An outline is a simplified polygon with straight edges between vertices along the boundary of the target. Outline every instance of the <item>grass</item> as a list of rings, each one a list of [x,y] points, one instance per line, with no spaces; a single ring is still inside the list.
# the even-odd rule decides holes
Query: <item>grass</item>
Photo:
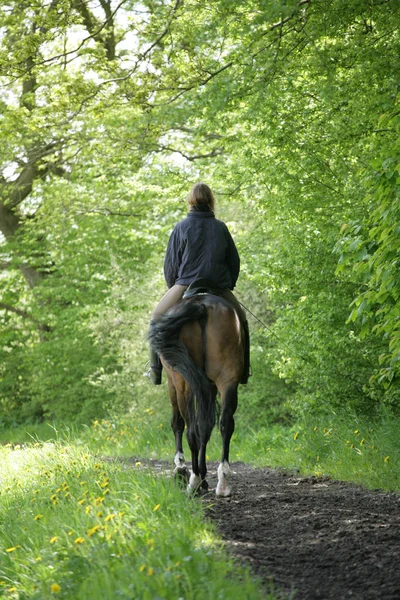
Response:
[[[155,430],[154,441],[164,444],[164,427],[154,426],[153,412],[149,409],[141,415],[135,415],[128,420],[95,422],[92,427],[74,431],[64,426],[47,429],[53,438],[45,442],[33,441],[29,431],[30,444],[7,443],[0,448],[0,525],[0,595],[6,598],[25,599],[69,598],[86,600],[123,598],[145,600],[166,599],[255,599],[265,597],[247,571],[233,564],[212,526],[203,519],[201,503],[187,497],[168,475],[157,476],[137,462],[128,467],[122,463],[99,460],[97,453],[135,453],[143,443],[140,430],[153,420],[151,430]],[[15,442],[17,433],[14,429],[7,438]],[[8,435],[2,432],[3,445]]]
[[[173,459],[174,448],[168,403],[160,400],[165,390],[157,391],[147,408],[133,410],[129,415],[94,421],[90,426],[72,427],[64,424],[8,429],[0,433],[0,596],[16,599],[44,599],[56,597],[70,599],[166,599],[240,599],[274,598],[273,591],[266,597],[247,571],[233,564],[211,524],[204,520],[201,504],[185,495],[175,484],[169,474],[156,475],[139,463],[146,458]],[[388,412],[373,420],[349,414],[305,418],[292,426],[256,427],[257,419],[250,419],[243,404],[237,412],[237,427],[231,444],[231,459],[249,462],[255,465],[295,469],[304,475],[327,476],[387,490],[400,491],[400,442],[398,436],[399,420]],[[221,452],[220,435],[214,432],[208,451],[208,460],[218,460]],[[130,462],[104,460],[104,457],[130,457]]]

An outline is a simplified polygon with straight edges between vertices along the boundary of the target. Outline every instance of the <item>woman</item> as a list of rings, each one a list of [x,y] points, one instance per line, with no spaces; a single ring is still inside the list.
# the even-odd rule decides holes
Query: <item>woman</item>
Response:
[[[249,331],[246,316],[240,304],[231,291],[235,286],[240,270],[240,259],[235,245],[227,226],[221,221],[216,219],[214,214],[215,200],[211,190],[205,183],[197,183],[193,187],[188,197],[189,212],[186,218],[179,222],[175,227],[170,237],[164,263],[164,271],[165,279],[169,289],[155,308],[152,314],[152,321],[159,319],[175,304],[181,299],[188,286],[198,278],[210,280],[213,284],[214,289],[234,306],[242,322],[246,336],[245,343],[245,365],[241,383],[246,383],[249,375]],[[152,382],[158,386],[161,382],[161,363],[157,354],[151,351],[150,360],[150,368],[147,374]]]

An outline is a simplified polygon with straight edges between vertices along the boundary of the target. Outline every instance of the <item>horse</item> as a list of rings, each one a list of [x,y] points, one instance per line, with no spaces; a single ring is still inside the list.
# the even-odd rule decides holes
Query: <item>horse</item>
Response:
[[[167,376],[172,412],[171,426],[175,437],[176,451],[174,460],[176,476],[188,480],[187,489],[189,493],[204,493],[208,492],[206,457],[206,448],[217,419],[217,392],[221,399],[219,424],[222,438],[222,455],[218,470],[217,497],[231,496],[229,456],[230,442],[235,427],[234,416],[238,402],[238,388],[244,368],[244,330],[238,315],[233,306],[223,298],[212,293],[200,293],[183,299],[158,320],[150,325],[149,339],[153,350],[159,354]],[[185,462],[182,441],[185,424],[188,444],[191,452],[192,471],[190,475]]]

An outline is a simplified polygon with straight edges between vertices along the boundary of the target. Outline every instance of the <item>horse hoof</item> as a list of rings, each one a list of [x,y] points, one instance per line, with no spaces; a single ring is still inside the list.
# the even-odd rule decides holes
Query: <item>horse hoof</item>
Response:
[[[230,487],[220,488],[217,486],[216,492],[216,496],[222,498],[228,498],[231,496],[232,492]]]
[[[187,485],[189,481],[189,471],[187,467],[186,466],[184,467],[179,467],[175,468],[174,473],[175,480],[180,484],[183,485]]]
[[[200,477],[192,473],[190,477],[188,486],[187,487],[187,493],[192,496],[201,494],[202,481]]]

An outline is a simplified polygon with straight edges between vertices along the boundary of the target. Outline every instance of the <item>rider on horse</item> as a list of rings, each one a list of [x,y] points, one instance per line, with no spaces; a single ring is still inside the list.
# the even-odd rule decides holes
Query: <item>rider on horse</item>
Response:
[[[214,210],[215,200],[211,189],[203,182],[194,185],[188,197],[189,212],[186,218],[176,225],[170,237],[164,263],[164,276],[169,289],[155,308],[152,314],[152,322],[156,321],[181,299],[190,284],[198,279],[205,279],[212,282],[213,291],[231,303],[234,307],[242,323],[245,335],[244,348],[244,369],[241,383],[247,383],[249,375],[249,328],[245,313],[232,291],[238,278],[240,269],[240,260],[235,244],[225,223],[215,218]],[[147,375],[154,384],[160,385],[162,368],[160,358],[155,352],[151,350],[150,359],[150,368]]]

